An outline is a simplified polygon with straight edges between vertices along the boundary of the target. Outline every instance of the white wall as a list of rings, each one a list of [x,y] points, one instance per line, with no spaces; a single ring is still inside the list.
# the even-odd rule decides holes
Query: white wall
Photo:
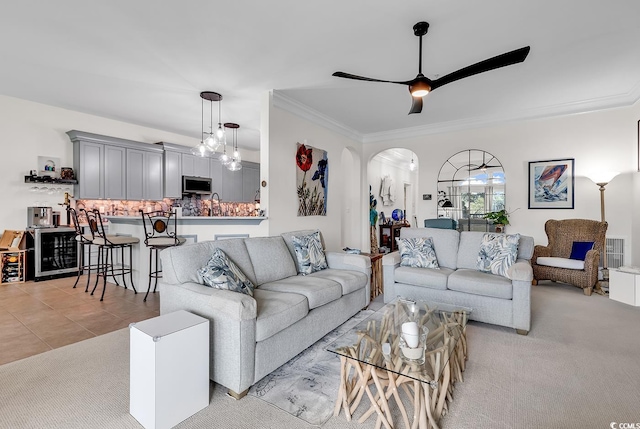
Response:
[[[293,230],[318,228],[322,231],[327,250],[338,250],[345,246],[356,247],[362,240],[362,232],[349,231],[350,241],[357,239],[356,243],[343,243],[343,226],[352,222],[345,222],[345,218],[355,217],[358,226],[362,231],[363,207],[364,203],[360,192],[361,186],[361,151],[362,144],[292,114],[269,103],[268,126],[264,125],[264,109],[263,113],[263,125],[261,129],[261,151],[268,147],[269,171],[269,198],[267,212],[269,219],[269,234],[274,235]],[[297,142],[304,143],[328,152],[328,166],[329,170],[327,216],[317,216],[297,217],[296,167],[295,156]],[[352,195],[355,200],[360,199],[360,203],[349,206],[344,204],[344,194]],[[351,156],[342,156],[345,148],[350,149]],[[342,165],[345,160],[352,165]]]
[[[196,145],[198,140],[194,138],[63,109],[5,96],[0,96],[0,128],[2,136],[0,143],[2,166],[0,173],[1,182],[0,191],[0,199],[3,203],[3,208],[0,212],[0,232],[5,229],[15,229],[20,230],[26,227],[26,207],[36,202],[46,201],[54,207],[63,202],[63,196],[59,194],[51,196],[27,191],[33,185],[24,183],[24,176],[37,167],[37,156],[50,156],[60,158],[63,166],[73,167],[72,144],[65,133],[72,129],[148,143],[163,141],[190,146]],[[243,150],[241,154],[244,160],[259,162],[259,152]],[[195,130],[196,135],[200,130]]]
[[[636,245],[628,245],[629,251],[634,248],[634,260],[638,261],[639,243],[637,209],[640,205],[637,174],[637,122],[640,117],[640,106],[567,116],[505,124],[498,126],[367,144],[363,148],[363,157],[366,162],[384,148],[403,147],[415,152],[420,160],[420,169],[418,195],[426,193],[437,194],[437,174],[442,164],[452,155],[464,149],[484,149],[498,157],[505,168],[507,201],[507,210],[514,211],[508,231],[514,231],[533,236],[536,243],[547,244],[544,225],[546,219],[585,218],[600,220],[600,204],[598,187],[584,176],[597,169],[618,171],[623,172],[606,187],[605,198],[609,225],[608,236],[612,237],[635,238]],[[528,210],[528,162],[575,157],[575,208],[571,210]],[[418,201],[418,218],[420,225],[425,218],[436,217],[437,198],[431,201]],[[635,180],[636,191],[632,186]]]

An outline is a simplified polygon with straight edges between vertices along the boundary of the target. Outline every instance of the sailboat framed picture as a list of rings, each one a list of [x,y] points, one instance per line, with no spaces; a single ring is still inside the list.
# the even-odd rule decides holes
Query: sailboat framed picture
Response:
[[[553,160],[529,162],[529,209],[574,209],[574,158]]]

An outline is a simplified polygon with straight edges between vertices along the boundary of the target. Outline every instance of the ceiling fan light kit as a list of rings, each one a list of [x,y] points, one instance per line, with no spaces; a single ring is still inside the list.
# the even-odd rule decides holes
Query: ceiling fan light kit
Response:
[[[419,37],[419,50],[418,73],[414,79],[407,81],[390,81],[371,78],[360,76],[338,71],[331,75],[338,77],[356,80],[407,85],[412,98],[412,104],[409,114],[420,113],[422,110],[422,98],[432,91],[449,83],[481,73],[522,62],[525,60],[530,50],[528,46],[496,56],[461,69],[434,80],[428,78],[422,74],[422,37],[427,34],[429,26],[427,22],[423,21],[413,25],[414,35]]]

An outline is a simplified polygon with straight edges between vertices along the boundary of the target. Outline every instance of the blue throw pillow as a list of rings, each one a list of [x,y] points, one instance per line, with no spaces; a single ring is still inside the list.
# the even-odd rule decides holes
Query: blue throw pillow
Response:
[[[593,249],[594,242],[590,242],[574,241],[572,245],[572,250],[569,258],[571,259],[580,260],[584,261],[586,257],[587,252]]]
[[[228,290],[253,296],[254,285],[239,268],[234,262],[230,260],[224,252],[218,248],[215,248],[211,258],[205,266],[198,270],[202,283],[206,286],[218,289]]]

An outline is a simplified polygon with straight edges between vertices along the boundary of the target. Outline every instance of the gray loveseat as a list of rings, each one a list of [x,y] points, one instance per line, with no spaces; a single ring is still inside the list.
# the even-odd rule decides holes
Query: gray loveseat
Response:
[[[249,387],[314,343],[369,304],[371,263],[366,256],[332,252],[325,252],[329,268],[304,276],[298,275],[291,235],[306,235],[314,231],[295,231],[281,236],[245,238],[203,242],[167,249],[161,252],[163,275],[160,284],[160,314],[185,310],[209,319],[211,323],[210,379],[229,389],[231,395],[239,399],[245,394]],[[197,270],[206,265],[214,247],[220,248],[256,286],[253,297],[241,293],[210,288],[199,283]]]
[[[400,238],[425,237],[432,237],[437,258],[440,269],[417,268],[400,266],[400,254],[396,252],[383,256],[384,300],[388,303],[399,295],[408,299],[419,299],[468,307],[472,308],[471,319],[483,322],[515,328],[518,333],[526,335],[530,328],[530,298],[531,284],[533,277],[530,262],[533,252],[534,242],[532,237],[521,236],[518,245],[518,259],[509,269],[508,274],[509,278],[476,270],[476,263],[484,232],[450,230],[431,228],[402,228]]]

